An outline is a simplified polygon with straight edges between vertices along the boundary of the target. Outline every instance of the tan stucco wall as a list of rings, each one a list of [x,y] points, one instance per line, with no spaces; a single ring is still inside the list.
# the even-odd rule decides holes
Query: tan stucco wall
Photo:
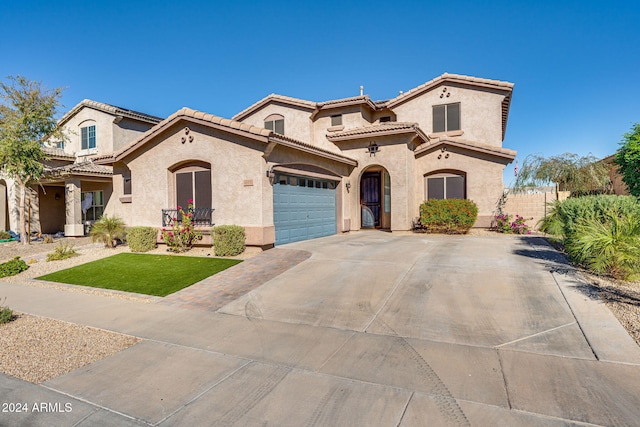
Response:
[[[128,118],[124,118],[117,123],[112,123],[113,131],[113,150],[118,150],[127,145],[137,138],[143,133],[150,129],[154,125],[149,123],[139,121]]]
[[[60,231],[64,231],[65,219],[65,188],[62,186],[44,186],[44,188],[38,185],[40,216],[41,233],[54,234]]]
[[[307,142],[312,142],[312,124],[310,118],[311,110],[307,110],[284,105],[276,103],[270,103],[264,107],[244,119],[243,122],[254,126],[263,128],[265,119],[272,114],[281,114],[284,118],[284,127],[285,135],[297,140]]]
[[[251,228],[251,236],[270,234],[255,229],[274,225],[269,207],[272,203],[272,193],[266,175],[267,167],[262,155],[263,143],[190,123],[179,123],[169,128],[133,156],[123,160],[131,171],[132,183],[131,203],[122,203],[123,189],[121,182],[122,165],[116,165],[116,177],[114,181],[114,194],[108,206],[108,213],[120,215],[129,226],[138,225],[161,227],[161,209],[175,209],[174,175],[169,169],[181,163],[196,160],[211,163],[213,218],[214,225],[235,224]],[[190,128],[190,135],[194,136],[193,142],[180,142],[186,125]]]
[[[501,104],[505,95],[486,89],[478,88],[470,89],[460,85],[448,84],[440,85],[429,91],[405,102],[393,108],[399,122],[416,122],[424,132],[429,134],[433,133],[433,126],[432,107],[436,105],[456,103],[460,102],[461,128],[464,133],[462,139],[476,141],[495,146],[502,146],[502,119]],[[444,97],[440,97],[444,92]],[[447,98],[446,94],[451,94]]]
[[[360,106],[351,106],[340,109],[333,109],[320,112],[315,118],[313,123],[314,135],[314,145],[330,151],[339,153],[341,149],[331,142],[327,140],[326,135],[333,133],[328,130],[332,128],[331,123],[331,116],[337,114],[342,114],[342,126],[336,129],[347,130],[359,127],[370,125],[370,122],[365,119]]]
[[[89,108],[83,108],[65,123],[63,127],[68,139],[65,143],[64,152],[71,154],[75,154],[80,156],[101,153],[108,153],[114,151],[113,142],[113,122],[114,116],[100,111]],[[81,150],[81,127],[96,125],[96,149],[92,150]]]
[[[475,226],[486,227],[490,226],[491,219],[495,214],[498,202],[503,192],[503,186],[502,177],[505,164],[495,158],[474,152],[453,147],[447,147],[447,151],[443,153],[439,147],[429,152],[419,155],[416,161],[415,172],[415,195],[413,217],[419,217],[419,206],[426,198],[426,184],[424,176],[437,171],[460,171],[466,173],[466,183],[467,199],[474,201],[478,207],[478,220]]]
[[[383,139],[365,139],[356,141],[340,142],[343,154],[358,161],[358,167],[353,170],[349,177],[351,188],[348,194],[349,206],[350,210],[349,214],[351,221],[350,225],[352,230],[357,230],[361,229],[360,192],[360,181],[363,173],[368,169],[379,167],[386,169],[390,176],[391,190],[391,231],[407,230],[411,229],[412,211],[410,203],[413,199],[414,188],[413,179],[414,168],[413,153],[409,148],[407,143],[410,137],[404,136],[396,136]],[[373,140],[380,146],[378,153],[374,156],[369,155],[367,148]]]

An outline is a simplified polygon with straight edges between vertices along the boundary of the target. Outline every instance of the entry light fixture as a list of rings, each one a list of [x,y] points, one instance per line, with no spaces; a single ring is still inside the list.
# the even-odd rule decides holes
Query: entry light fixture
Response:
[[[380,151],[379,146],[374,142],[370,142],[369,146],[367,147],[367,151],[370,155],[371,156],[375,156],[376,153]]]
[[[346,181],[345,186],[348,191],[351,187],[351,185],[350,181]]]

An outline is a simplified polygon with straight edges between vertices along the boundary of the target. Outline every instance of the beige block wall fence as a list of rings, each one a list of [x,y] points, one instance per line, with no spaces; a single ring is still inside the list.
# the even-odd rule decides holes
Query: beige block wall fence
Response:
[[[519,215],[527,219],[526,223],[533,229],[539,229],[538,222],[545,217],[549,209],[548,204],[556,201],[556,194],[554,190],[553,192],[523,193],[509,193],[505,204],[503,208],[503,212],[512,216]],[[567,191],[561,191],[558,196],[561,201],[567,199],[571,193]]]

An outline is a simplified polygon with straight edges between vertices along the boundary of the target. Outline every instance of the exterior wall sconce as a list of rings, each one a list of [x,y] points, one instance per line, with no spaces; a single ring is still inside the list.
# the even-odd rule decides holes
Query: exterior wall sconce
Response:
[[[269,180],[271,184],[273,184],[275,180],[275,173],[272,168],[271,170],[266,171],[266,176]]]
[[[370,156],[375,156],[376,153],[380,151],[379,146],[374,142],[370,142],[369,146],[367,148],[367,152],[368,152]]]
[[[346,181],[345,186],[348,192],[350,190],[351,186],[351,185],[350,181]]]

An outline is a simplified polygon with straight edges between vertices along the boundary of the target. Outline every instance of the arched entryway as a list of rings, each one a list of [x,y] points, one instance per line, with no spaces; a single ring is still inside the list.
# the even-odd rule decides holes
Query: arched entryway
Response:
[[[390,176],[387,170],[381,166],[371,166],[364,170],[360,179],[360,198],[361,228],[366,228],[391,229],[391,189]]]

